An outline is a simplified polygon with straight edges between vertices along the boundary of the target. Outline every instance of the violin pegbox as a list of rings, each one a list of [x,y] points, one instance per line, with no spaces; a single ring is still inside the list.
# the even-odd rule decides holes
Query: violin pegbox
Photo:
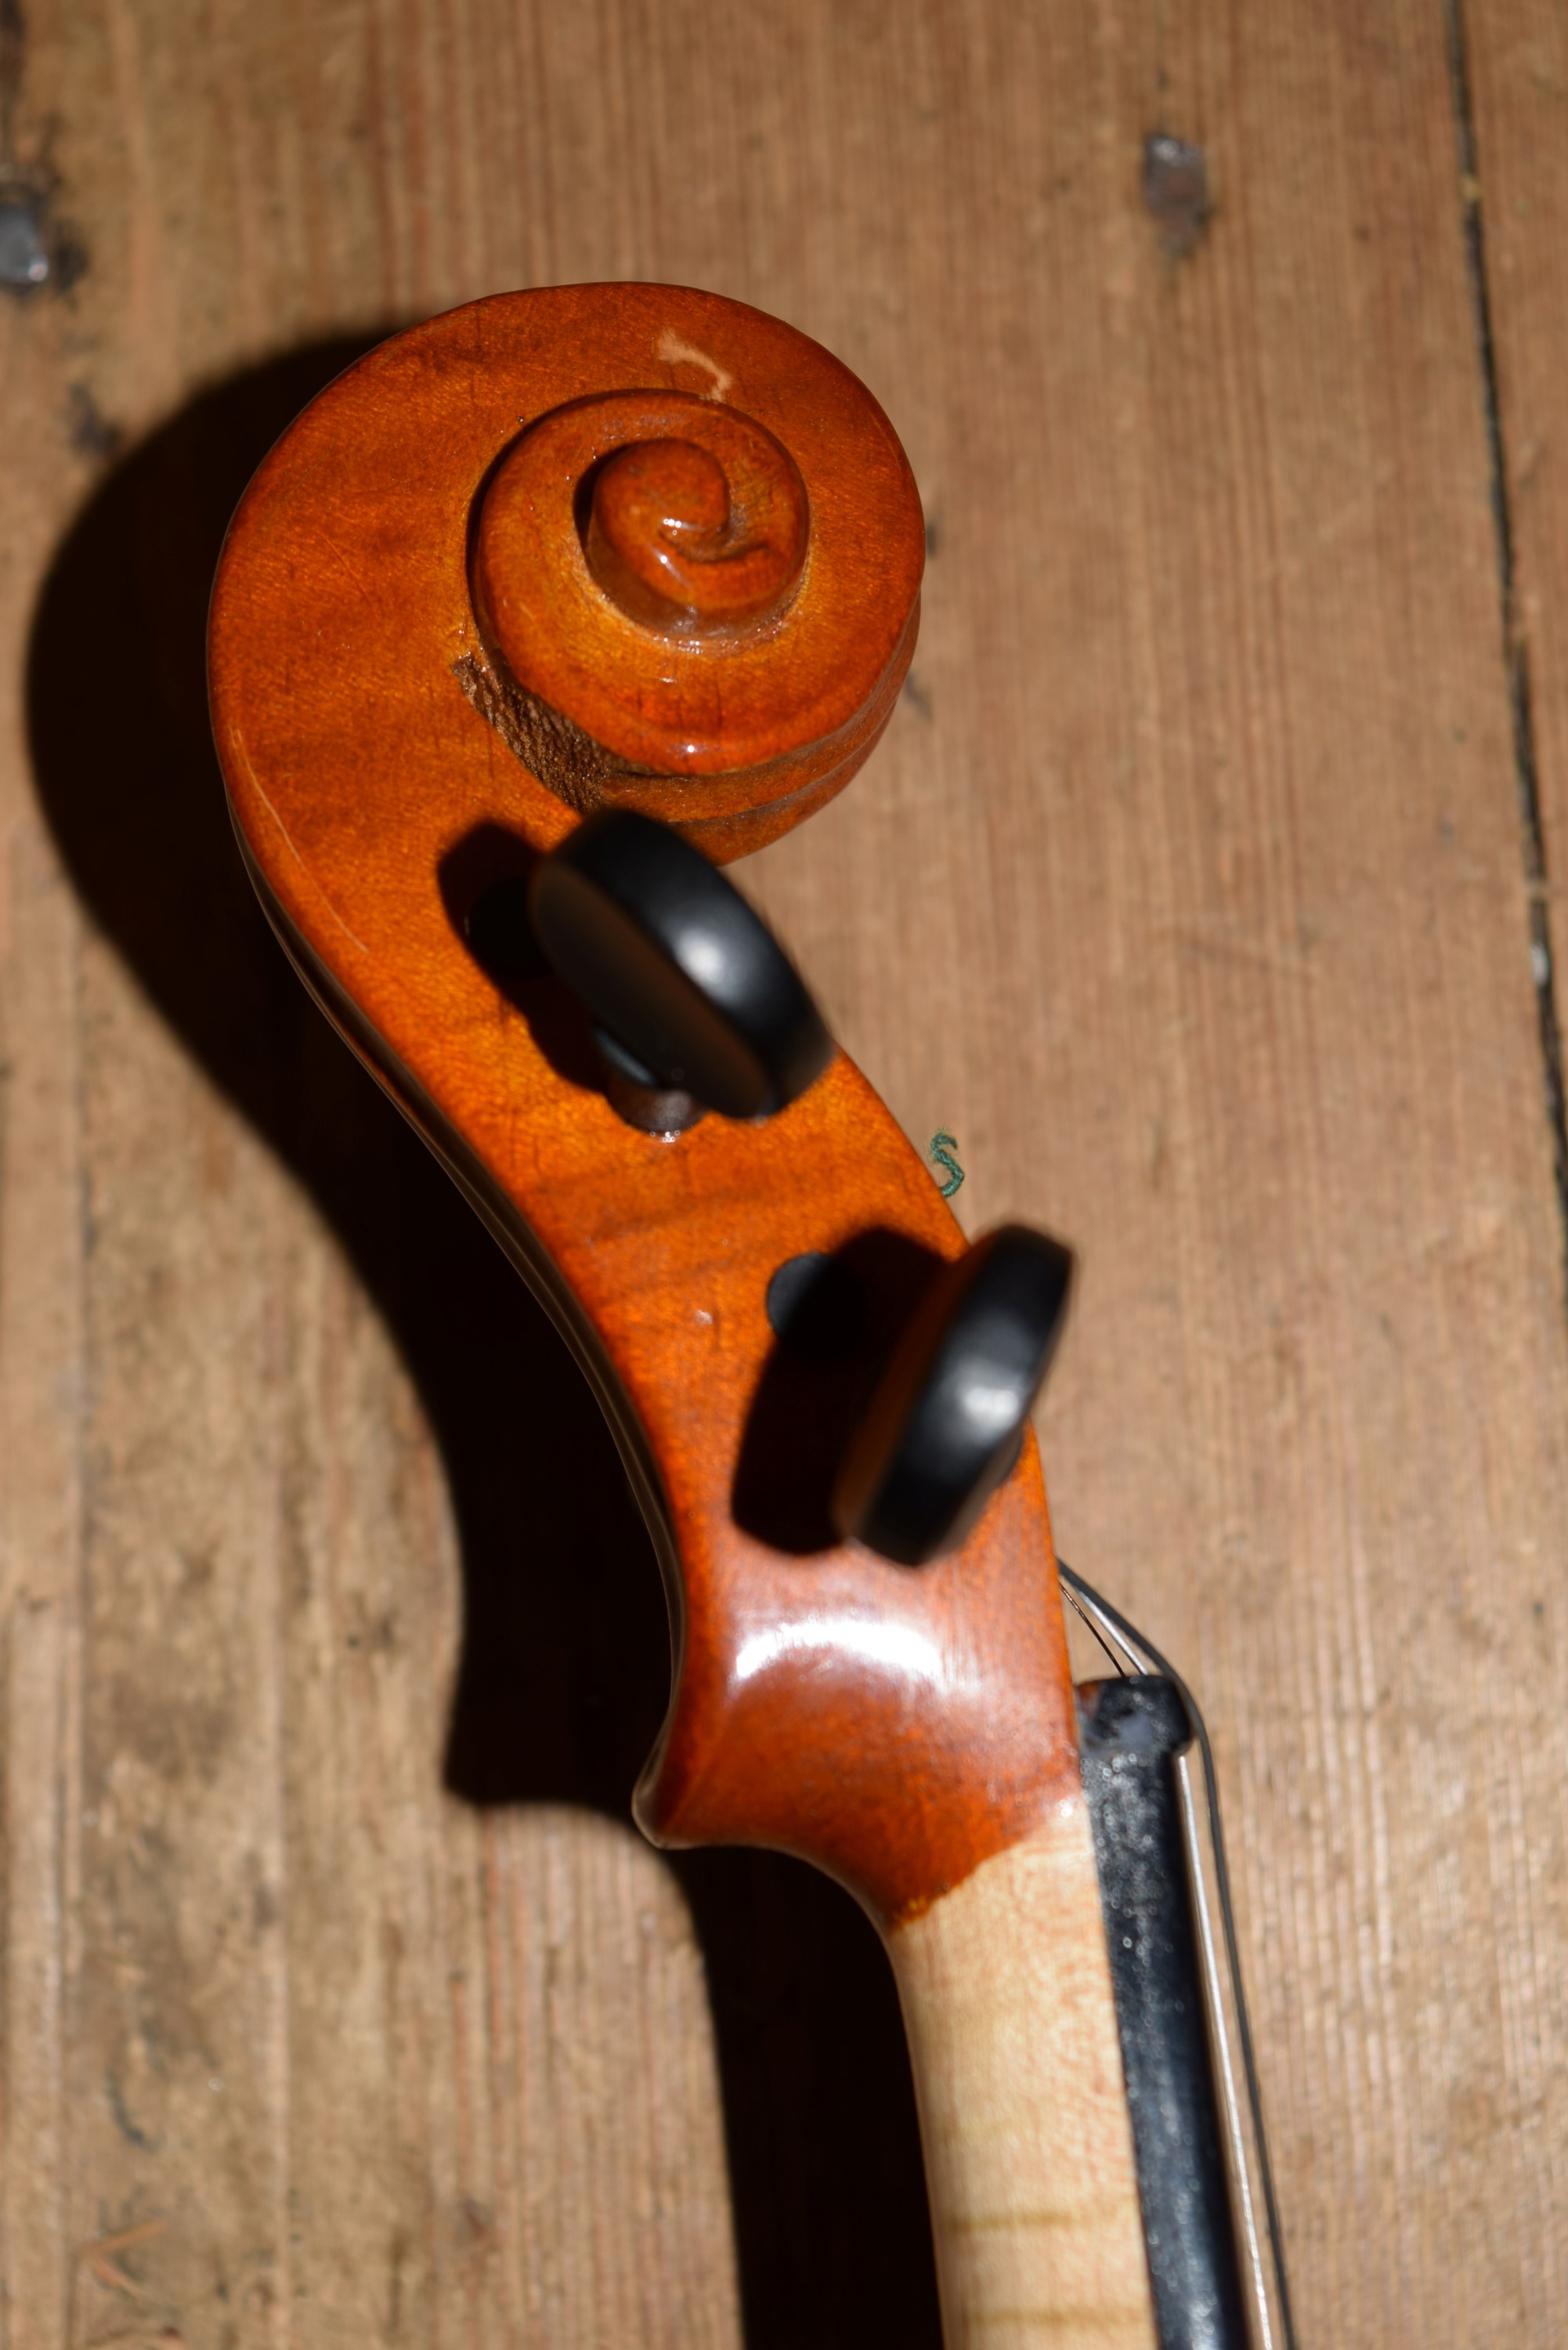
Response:
[[[1075,1768],[1070,1692],[1037,1461],[1016,1411],[995,1492],[962,1546],[913,1575],[853,1537],[877,1529],[864,1492],[835,1527],[831,1490],[909,1315],[964,1239],[919,1159],[826,1031],[792,965],[711,861],[780,832],[844,785],[884,727],[914,643],[924,531],[909,464],[882,411],[839,361],[784,324],[709,295],[640,286],[555,289],[479,303],[393,339],[319,396],[265,463],[234,521],[214,597],[211,654],[215,726],[238,830],[264,901],[318,997],[463,1182],[576,1348],[610,1416],[667,1561],[680,1651],[670,1719],[639,1799],[644,1825],[662,1839],[768,1841],[820,1862],[889,1918],[925,1904],[1023,1830]],[[829,1256],[867,1298],[864,1333],[840,1361],[803,1368],[767,1320],[769,1284],[786,1261]],[[780,1443],[792,1498],[769,1502]]]
[[[214,592],[209,651],[214,731],[243,853],[278,934],[318,1000],[442,1159],[572,1345],[610,1420],[667,1574],[675,1645],[671,1706],[635,1806],[656,1842],[763,1844],[810,1859],[852,1890],[886,1932],[910,2023],[954,2345],[1027,2305],[1075,2344],[1149,2345],[1147,2292],[1054,1555],[1028,1409],[1061,1317],[1064,1255],[1005,1235],[965,1270],[965,1239],[920,1159],[819,1020],[793,966],[712,867],[775,837],[844,788],[886,727],[914,646],[925,538],[913,478],[890,424],[864,386],[816,343],[745,306],[682,288],[558,287],[477,303],[393,338],[322,393],[268,456],[233,521]],[[969,1418],[934,1486],[921,1468],[927,1435],[966,1378]],[[846,1311],[784,1310],[805,1265]],[[997,1271],[1010,1263],[1033,1301],[1023,1316],[997,1311]]]

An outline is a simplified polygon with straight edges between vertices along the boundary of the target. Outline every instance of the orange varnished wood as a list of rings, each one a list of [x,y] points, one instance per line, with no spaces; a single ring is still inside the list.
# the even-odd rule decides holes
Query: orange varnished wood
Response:
[[[355,379],[389,483],[454,495],[453,459],[481,458],[479,476],[462,480],[462,525],[447,548],[457,558],[469,533],[474,596],[451,658],[469,697],[544,783],[576,809],[629,805],[687,829],[721,860],[762,846],[842,790],[884,731],[913,651],[924,551],[923,520],[909,465],[884,413],[857,380],[817,344],[747,307],[682,288],[561,288],[490,301],[400,339],[396,361],[374,361]],[[472,412],[457,389],[465,374],[485,389]]]
[[[626,760],[667,771],[701,775],[744,766],[841,729],[885,672],[902,629],[869,595],[851,545],[822,541],[797,467],[773,433],[719,402],[687,394],[630,392],[568,404],[532,425],[500,468],[483,500],[473,571],[476,606],[489,641],[520,681]],[[888,463],[880,482],[896,514],[909,496],[901,471]],[[586,484],[592,488],[587,528],[580,531],[575,504]],[[845,610],[845,589],[858,583],[860,613]],[[809,583],[802,577],[810,537],[817,538]]]
[[[672,288],[608,286],[504,296],[449,315],[383,346],[314,403],[263,466],[233,525],[213,606],[212,672],[216,734],[241,836],[275,920],[321,996],[455,1169],[578,1344],[643,1486],[671,1565],[678,1659],[669,1721],[639,1796],[642,1822],[659,1840],[764,1842],[826,1867],[886,1920],[911,1917],[1026,1835],[1077,1784],[1070,1689],[1043,1487],[1033,1442],[961,1553],[918,1573],[898,1568],[747,1500],[748,1464],[766,1460],[768,1419],[796,1411],[815,1373],[782,1361],[764,1308],[772,1272],[797,1252],[854,1250],[893,1291],[963,1242],[929,1173],[868,1086],[843,1055],[797,1104],[761,1126],[709,1118],[672,1142],[626,1127],[594,1084],[576,1009],[554,980],[504,993],[474,963],[460,924],[485,879],[551,846],[575,816],[506,744],[459,671],[482,648],[468,571],[476,500],[506,484],[519,430],[573,400],[600,403],[665,441],[682,405],[647,389],[717,390],[778,441],[806,487],[813,538],[782,617],[701,639],[722,722],[673,779],[634,778],[640,800],[725,847],[752,786],[711,767],[714,743],[735,741],[756,775],[795,755],[804,698],[813,739],[869,746],[912,639],[915,580],[901,494],[867,507],[868,480],[908,481],[887,421],[846,371],[803,338],[741,306]],[[878,673],[869,702],[826,660],[822,680],[792,688],[790,623],[836,575],[858,622],[841,660]],[[845,780],[837,768],[761,809],[775,824]],[[479,523],[496,606],[504,565]],[[596,724],[623,688],[609,671]]]

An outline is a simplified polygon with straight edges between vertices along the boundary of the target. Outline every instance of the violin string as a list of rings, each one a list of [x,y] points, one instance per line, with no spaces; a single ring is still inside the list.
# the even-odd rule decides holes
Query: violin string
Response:
[[[1062,1594],[1120,1677],[1127,1677],[1127,1669],[1112,1648],[1092,1616],[1078,1596],[1071,1583],[1064,1579],[1061,1584]]]

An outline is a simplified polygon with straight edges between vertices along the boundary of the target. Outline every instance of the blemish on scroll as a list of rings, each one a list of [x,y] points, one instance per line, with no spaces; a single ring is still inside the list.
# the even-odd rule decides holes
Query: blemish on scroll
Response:
[[[661,362],[671,369],[683,365],[700,369],[710,380],[711,387],[701,396],[720,401],[726,400],[733,383],[734,376],[697,347],[687,341],[668,328],[660,334],[656,346],[656,355]]]
[[[606,778],[628,771],[574,723],[482,657],[467,653],[452,665],[452,673],[464,696],[515,757],[543,784],[579,815],[587,815],[603,805]]]

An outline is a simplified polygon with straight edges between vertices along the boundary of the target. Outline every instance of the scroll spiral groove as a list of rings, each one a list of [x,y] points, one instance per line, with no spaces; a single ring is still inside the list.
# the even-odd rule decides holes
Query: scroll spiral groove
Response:
[[[688,438],[632,443],[606,461],[596,473],[585,546],[589,569],[621,610],[656,629],[708,633],[758,625],[777,615],[795,585],[805,557],[809,524],[804,484],[787,452],[750,420],[721,413],[702,421],[728,428],[709,437],[732,442],[728,464],[713,449]]]
[[[876,707],[875,734],[918,585],[918,563],[889,629],[886,584],[845,516],[880,501],[902,522],[914,499],[879,447],[865,452],[868,478],[863,490],[853,476],[859,452],[853,433],[825,442],[803,416],[801,436],[818,469],[826,445],[836,474],[815,479],[774,430],[723,402],[670,388],[611,391],[567,402],[535,420],[495,468],[483,500],[470,568],[474,608],[487,652],[500,678],[582,733],[620,773],[714,778],[810,753],[824,775],[836,770]]]

